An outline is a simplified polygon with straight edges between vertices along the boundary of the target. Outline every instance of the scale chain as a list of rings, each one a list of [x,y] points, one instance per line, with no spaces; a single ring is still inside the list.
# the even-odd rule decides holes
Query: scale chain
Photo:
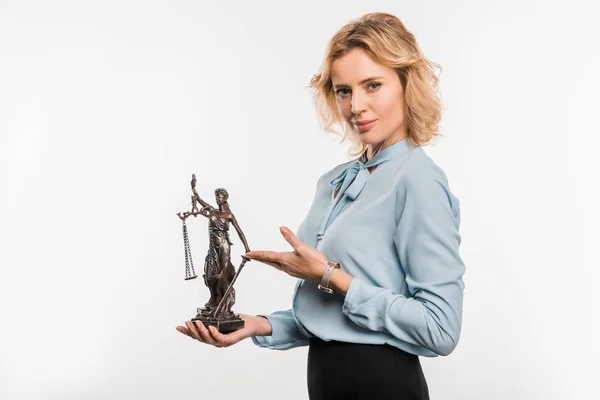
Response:
[[[194,269],[193,264],[192,256],[190,247],[188,233],[186,224],[184,219],[183,224],[183,236],[184,240],[185,262],[186,266],[185,277],[186,280],[195,278],[196,276]]]

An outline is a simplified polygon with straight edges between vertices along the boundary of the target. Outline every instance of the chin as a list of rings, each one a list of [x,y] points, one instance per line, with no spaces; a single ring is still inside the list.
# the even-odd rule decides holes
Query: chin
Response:
[[[378,135],[377,135],[370,131],[363,133],[357,132],[357,137],[363,144],[368,145],[374,145],[379,143],[385,139],[386,138],[382,138]]]

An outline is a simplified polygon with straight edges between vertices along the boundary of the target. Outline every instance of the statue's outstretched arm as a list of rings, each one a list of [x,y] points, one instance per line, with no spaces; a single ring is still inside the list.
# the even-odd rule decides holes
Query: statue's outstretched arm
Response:
[[[251,251],[247,243],[245,236],[238,223],[234,215],[232,213],[231,216],[231,221],[237,232],[243,244],[244,244],[245,250],[247,252]]]

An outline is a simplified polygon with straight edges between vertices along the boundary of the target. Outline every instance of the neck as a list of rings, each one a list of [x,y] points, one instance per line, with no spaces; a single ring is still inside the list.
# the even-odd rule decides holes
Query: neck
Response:
[[[397,143],[406,138],[406,136],[404,136],[399,139],[393,138],[388,138],[378,143],[372,144],[368,144],[366,152],[367,161],[373,158],[377,154],[384,149],[396,143]]]

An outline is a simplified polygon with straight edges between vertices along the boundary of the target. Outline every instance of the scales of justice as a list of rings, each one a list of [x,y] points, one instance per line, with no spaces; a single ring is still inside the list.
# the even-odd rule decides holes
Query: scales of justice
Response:
[[[232,243],[229,237],[229,224],[233,225],[245,247],[246,253],[250,251],[245,237],[229,207],[228,200],[228,192],[222,188],[215,189],[215,196],[218,207],[213,207],[199,196],[196,190],[196,176],[192,174],[191,186],[192,192],[192,207],[190,211],[176,213],[182,222],[186,269],[185,274],[185,281],[197,278],[194,270],[186,223],[186,219],[192,216],[202,215],[208,219],[209,237],[209,248],[205,259],[203,279],[210,292],[210,298],[203,308],[197,308],[197,314],[191,321],[200,320],[207,328],[211,325],[216,327],[222,333],[228,333],[244,327],[244,320],[230,310],[235,302],[235,291],[233,286],[245,264],[250,259],[242,255],[242,260],[237,272],[231,261],[230,252]],[[198,209],[198,203],[202,208]]]

